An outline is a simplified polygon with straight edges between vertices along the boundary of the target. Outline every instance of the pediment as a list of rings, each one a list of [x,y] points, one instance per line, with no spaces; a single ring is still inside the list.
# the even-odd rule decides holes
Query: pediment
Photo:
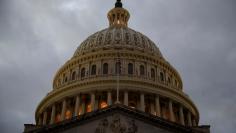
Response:
[[[106,108],[91,112],[62,122],[48,126],[40,127],[33,131],[28,132],[31,133],[43,133],[47,132],[54,133],[201,133],[199,132],[195,132],[192,128],[183,126],[179,124],[168,121],[156,116],[151,115],[135,109],[133,109],[123,105],[117,104],[118,105],[113,105]]]

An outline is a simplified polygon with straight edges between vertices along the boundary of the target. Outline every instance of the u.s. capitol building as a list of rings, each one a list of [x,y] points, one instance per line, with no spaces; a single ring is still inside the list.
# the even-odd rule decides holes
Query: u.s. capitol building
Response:
[[[121,1],[117,0],[115,7],[108,12],[109,27],[95,33],[82,42],[75,52],[72,58],[67,61],[56,73],[53,82],[53,90],[41,101],[36,110],[35,117],[36,125],[30,124],[25,124],[25,133],[42,133],[49,132],[72,133],[210,133],[210,126],[199,126],[199,113],[197,108],[192,101],[183,91],[183,86],[181,78],[176,69],[167,62],[154,42],[146,36],[128,27],[128,22],[130,15],[128,11],[122,7]]]

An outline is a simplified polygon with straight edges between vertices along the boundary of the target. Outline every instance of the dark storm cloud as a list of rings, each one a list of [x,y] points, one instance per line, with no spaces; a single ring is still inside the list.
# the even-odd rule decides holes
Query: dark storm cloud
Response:
[[[124,7],[131,12],[130,27],[145,34],[156,43],[166,58],[180,73],[183,79],[184,85],[184,90],[193,100],[199,108],[201,118],[200,124],[211,124],[213,133],[223,133],[221,132],[233,133],[236,122],[236,96],[235,72],[236,64],[236,2],[233,0],[169,0],[124,1]],[[113,7],[114,0],[41,0],[34,1],[30,0],[0,0],[0,7],[0,103],[1,107],[0,120],[0,129],[4,132],[10,133],[23,131],[23,123],[34,123],[34,112],[37,105],[44,96],[50,91],[53,77],[57,69],[67,60],[72,56],[75,49],[87,36],[103,28],[107,27],[108,23],[106,17],[107,11]]]

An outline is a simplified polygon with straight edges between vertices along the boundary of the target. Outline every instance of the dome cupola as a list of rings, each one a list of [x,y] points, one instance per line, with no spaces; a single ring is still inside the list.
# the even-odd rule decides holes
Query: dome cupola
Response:
[[[107,17],[108,15],[109,23],[110,27],[116,26],[117,27],[124,27],[128,26],[128,21],[130,16],[129,12],[125,9],[124,9],[122,5],[121,0],[117,0],[116,5],[115,3],[115,8],[114,8],[109,11]]]

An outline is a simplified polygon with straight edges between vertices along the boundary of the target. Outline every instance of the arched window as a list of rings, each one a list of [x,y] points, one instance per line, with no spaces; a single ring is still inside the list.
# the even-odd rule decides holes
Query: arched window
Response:
[[[103,65],[103,74],[108,74],[108,65],[109,64],[105,63]]]
[[[160,72],[160,80],[163,81],[164,81],[164,76],[163,72]]]
[[[76,76],[76,72],[74,71],[72,74],[72,80],[75,80]]]
[[[130,63],[128,65],[128,74],[133,74],[133,65],[134,64]]]
[[[151,78],[154,79],[155,79],[155,71],[152,67],[151,72]]]
[[[168,78],[168,82],[170,85],[171,82],[171,78],[169,76]]]
[[[65,84],[68,80],[66,76],[64,82],[65,80]]]
[[[81,78],[84,78],[85,76],[85,68],[82,68],[81,71]]]
[[[92,75],[96,75],[96,65],[92,65],[91,74]]]
[[[142,65],[140,65],[140,75],[143,76],[144,76],[145,72],[144,71],[144,66]]]
[[[121,63],[120,62],[116,62],[116,67],[115,65],[116,72],[115,70],[116,74],[121,74]]]

